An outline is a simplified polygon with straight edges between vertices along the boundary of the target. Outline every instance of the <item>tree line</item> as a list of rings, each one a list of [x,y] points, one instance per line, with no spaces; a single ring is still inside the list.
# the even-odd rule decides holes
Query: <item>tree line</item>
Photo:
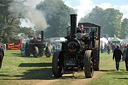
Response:
[[[114,34],[118,37],[123,39],[127,37],[128,36],[127,31],[128,33],[128,19],[126,18],[123,19],[123,13],[122,13],[118,10],[113,8],[109,8],[105,10],[104,10],[101,8],[97,6],[96,6],[91,12],[79,21],[83,22],[83,21],[95,23],[101,26],[101,36],[103,36],[103,34],[108,34],[108,36],[113,37],[114,35]]]
[[[18,38],[18,34],[20,33],[24,33],[29,36],[32,36],[34,34],[34,30],[33,32],[32,28],[23,27],[19,26],[21,25],[20,17],[18,18],[17,18],[12,14],[8,11],[9,7],[9,3],[10,3],[15,0],[0,0],[0,43],[7,43],[11,42],[12,39],[14,39]]]
[[[36,5],[36,9],[40,10],[41,11],[45,14],[45,17],[48,24],[48,28],[47,29],[46,28],[44,33],[46,38],[55,37],[62,37],[66,36],[67,32],[67,27],[70,26],[70,14],[72,13],[76,13],[77,10],[75,10],[72,8],[64,4],[65,3],[61,0],[45,0]],[[90,12],[90,13],[80,20],[80,22],[89,22],[100,25],[101,27],[101,36],[103,36],[103,34],[108,34],[108,36],[113,37],[115,33],[115,35],[120,38],[125,38],[128,36],[127,31],[128,33],[128,19],[126,18],[123,19],[123,13],[122,13],[118,10],[113,8],[109,8],[104,10],[101,8],[97,6]],[[10,14],[8,10],[9,6],[9,3],[13,1],[14,0],[0,0],[0,42],[5,43],[11,42],[10,41],[11,39],[18,38],[17,34],[20,33],[24,33],[29,36],[33,36],[36,34],[36,30],[33,30],[33,28],[23,27],[19,26],[21,25],[21,21],[20,19],[24,17],[15,17],[11,12]],[[37,33],[39,33],[38,31]]]
[[[105,10],[97,6],[94,8],[93,8],[91,12],[82,18],[79,22],[88,22],[96,24],[101,26],[101,35],[102,37],[105,33],[106,34],[110,37],[113,37],[115,35],[118,37],[123,39],[127,37],[128,36],[127,31],[128,33],[128,19],[126,18],[123,19],[123,12],[122,14],[119,10],[112,8],[105,9]],[[69,25],[70,27],[70,18],[69,14],[74,13],[76,13],[77,10],[75,10],[72,8],[71,8],[64,4],[65,3],[61,0],[44,0],[44,1],[37,5],[37,9],[41,10],[41,11],[46,13],[46,19],[49,25],[50,26],[46,29],[45,34],[45,36],[48,37],[65,36],[67,32],[66,33],[66,29]]]

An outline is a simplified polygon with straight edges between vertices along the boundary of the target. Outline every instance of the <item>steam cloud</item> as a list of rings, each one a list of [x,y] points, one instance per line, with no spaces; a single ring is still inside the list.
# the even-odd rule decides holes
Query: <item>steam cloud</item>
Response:
[[[75,0],[78,5],[77,6],[73,6],[71,5],[73,0],[69,0],[66,2],[64,3],[70,7],[74,8],[77,12],[78,16],[78,21],[85,16],[90,12],[91,12],[91,10],[95,7],[92,1],[93,0]]]
[[[13,1],[13,2],[8,5],[10,5],[9,12],[10,12],[16,16],[14,17],[18,17],[17,18],[21,16],[25,18],[25,19],[30,21],[35,27],[41,30],[43,30],[47,28],[48,26],[45,19],[44,14],[40,11],[34,8],[35,5],[41,1],[42,0],[17,0]]]

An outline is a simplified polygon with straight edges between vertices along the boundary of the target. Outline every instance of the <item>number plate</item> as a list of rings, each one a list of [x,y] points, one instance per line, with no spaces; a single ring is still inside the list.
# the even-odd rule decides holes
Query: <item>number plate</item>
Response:
[[[64,62],[64,66],[76,66],[76,61],[74,60],[65,60]]]

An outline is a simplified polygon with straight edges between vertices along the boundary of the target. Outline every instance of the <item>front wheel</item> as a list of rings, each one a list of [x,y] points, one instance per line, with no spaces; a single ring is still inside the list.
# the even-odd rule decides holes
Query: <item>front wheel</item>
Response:
[[[45,52],[46,57],[49,58],[51,55],[51,51],[50,47],[47,46]]]
[[[85,50],[84,59],[84,70],[86,78],[92,78],[94,71],[93,67],[93,63],[92,54],[91,56],[92,51],[91,50],[87,50],[86,52]]]
[[[54,53],[52,61],[52,70],[55,77],[61,77],[62,75],[62,68],[59,63],[60,62],[61,62],[59,58],[60,58],[60,56],[61,52],[59,51],[58,51]]]
[[[26,47],[25,50],[25,54],[26,56],[30,56],[30,54],[29,47]]]

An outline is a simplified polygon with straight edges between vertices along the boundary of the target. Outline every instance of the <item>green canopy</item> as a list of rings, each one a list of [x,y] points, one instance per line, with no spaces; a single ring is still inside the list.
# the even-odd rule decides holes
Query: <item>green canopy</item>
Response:
[[[116,38],[115,38],[111,40],[111,42],[116,43],[121,43],[119,42],[121,41]]]

